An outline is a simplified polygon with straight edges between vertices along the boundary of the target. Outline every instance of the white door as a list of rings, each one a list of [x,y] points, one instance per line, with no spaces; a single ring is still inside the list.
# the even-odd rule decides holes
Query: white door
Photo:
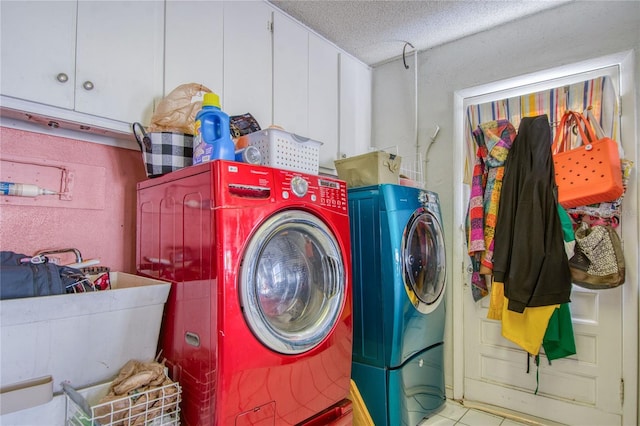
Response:
[[[501,336],[501,322],[487,319],[488,297],[474,305],[469,285],[465,285],[464,297],[465,347],[465,399],[483,402],[563,423],[575,425],[621,425],[622,403],[621,387],[622,377],[622,339],[621,288],[604,291],[590,291],[573,286],[570,307],[576,344],[577,354],[568,358],[553,360],[550,365],[541,351],[539,371],[532,361],[527,374],[527,354],[520,348]]]
[[[611,425],[634,424],[637,418],[634,407],[637,399],[637,282],[638,249],[637,226],[631,215],[625,216],[628,220],[622,220],[621,231],[627,265],[626,283],[617,289],[598,291],[590,291],[574,286],[570,304],[577,354],[571,357],[554,360],[550,366],[542,352],[538,371],[533,362],[527,374],[527,353],[501,336],[501,322],[487,319],[488,297],[474,304],[469,285],[471,276],[465,271],[468,259],[463,248],[457,264],[464,267],[454,269],[454,282],[460,282],[463,290],[458,293],[458,301],[464,312],[463,337],[464,356],[459,371],[463,368],[462,395],[464,399],[497,406],[571,425]],[[501,85],[502,92],[465,98],[458,106],[462,109],[469,105],[507,98],[606,75],[611,77],[617,90],[621,88],[623,104],[629,93],[629,85],[620,81],[620,65],[590,73],[575,74],[565,78],[528,85],[532,78],[516,85]],[[461,185],[458,195],[456,215],[459,242],[464,246],[464,216],[470,191]],[[627,158],[637,159],[636,137],[631,124],[625,129],[623,119],[622,138]],[[637,204],[637,190],[634,182],[628,189],[623,208],[633,210]],[[497,92],[485,86],[482,93]],[[459,173],[464,160],[460,155]],[[588,69],[602,68],[601,64],[596,65]],[[460,394],[459,387],[453,394]],[[634,114],[633,110],[624,113]],[[571,74],[564,70],[565,76]]]

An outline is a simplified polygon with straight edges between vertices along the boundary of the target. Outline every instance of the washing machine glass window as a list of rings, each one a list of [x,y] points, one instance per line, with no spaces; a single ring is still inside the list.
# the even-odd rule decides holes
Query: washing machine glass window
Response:
[[[445,273],[446,269],[444,240],[442,228],[436,217],[429,211],[421,208],[414,213],[408,223],[403,238],[404,282],[407,294],[416,308],[423,313],[429,313],[435,309],[442,300],[446,279]]]
[[[240,298],[245,318],[254,335],[264,344],[275,351],[287,354],[297,354],[310,350],[322,342],[338,319],[345,300],[345,273],[338,243],[332,232],[318,217],[302,211],[290,210],[275,214],[263,224],[252,237],[244,254],[239,279]]]

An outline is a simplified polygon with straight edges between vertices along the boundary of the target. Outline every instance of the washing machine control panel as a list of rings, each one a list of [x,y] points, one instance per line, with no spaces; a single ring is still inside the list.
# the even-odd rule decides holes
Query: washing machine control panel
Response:
[[[319,189],[321,196],[320,204],[347,213],[347,196],[346,183],[332,179],[327,179],[319,176],[318,181]]]
[[[279,184],[280,188],[280,193],[283,199],[292,200],[301,200],[344,213],[347,213],[347,194],[346,183],[339,180],[321,176],[283,170],[278,170],[278,176],[276,180]]]

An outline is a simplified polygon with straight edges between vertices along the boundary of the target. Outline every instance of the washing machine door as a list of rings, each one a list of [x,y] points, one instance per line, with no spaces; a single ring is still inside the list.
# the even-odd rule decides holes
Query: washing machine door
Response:
[[[414,212],[407,224],[404,232],[402,245],[403,251],[403,272],[405,289],[415,308],[426,314],[431,312],[437,308],[443,298],[446,279],[446,265],[444,239],[442,227],[437,217],[426,208],[420,208]]]
[[[262,224],[250,241],[244,254],[239,283],[241,303],[246,321],[255,336],[265,345],[275,351],[286,354],[298,354],[311,350],[325,339],[338,319],[345,299],[346,282],[342,258],[337,240],[331,231],[318,217],[303,211],[290,210],[276,214]]]

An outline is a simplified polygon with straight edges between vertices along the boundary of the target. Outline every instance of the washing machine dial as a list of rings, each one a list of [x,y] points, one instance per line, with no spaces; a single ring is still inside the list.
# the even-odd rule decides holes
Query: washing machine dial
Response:
[[[307,194],[308,188],[308,183],[305,179],[300,176],[294,176],[291,181],[291,189],[293,193],[299,197],[303,197]]]

